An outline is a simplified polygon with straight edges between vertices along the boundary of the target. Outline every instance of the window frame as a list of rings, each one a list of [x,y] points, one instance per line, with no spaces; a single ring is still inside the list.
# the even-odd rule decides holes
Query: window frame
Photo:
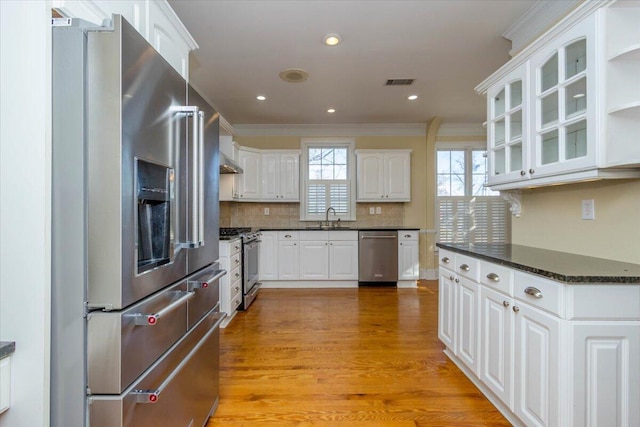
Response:
[[[334,219],[338,218],[342,221],[356,221],[356,178],[355,171],[356,167],[355,148],[355,138],[301,138],[301,145],[302,156],[301,163],[300,186],[301,195],[300,208],[300,221],[325,221],[326,214],[316,215],[311,215],[307,213],[308,203],[308,186],[310,182],[308,175],[309,173],[309,148],[347,148],[347,179],[349,196],[348,205],[348,214],[333,215]]]
[[[472,207],[476,201],[489,204],[493,201],[501,200],[506,203],[499,193],[490,195],[473,195],[473,162],[472,151],[487,151],[486,142],[482,141],[462,141],[458,142],[436,142],[435,153],[435,159],[436,161],[434,173],[435,177],[435,195],[436,199],[435,208],[435,224],[439,242],[441,229],[440,218],[440,199],[445,200],[450,200],[469,203]],[[438,195],[438,151],[465,151],[465,167],[464,172],[465,186],[465,195],[452,196]],[[475,240],[475,233],[471,228],[465,237],[459,239],[457,235],[457,230],[451,230],[456,237],[452,243],[473,243]],[[505,240],[507,244],[511,241],[511,217],[507,212],[505,219]],[[488,169],[485,174],[487,180],[488,178]]]

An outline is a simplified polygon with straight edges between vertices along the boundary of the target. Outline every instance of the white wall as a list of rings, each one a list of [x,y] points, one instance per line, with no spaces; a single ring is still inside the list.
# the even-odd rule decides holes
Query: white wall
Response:
[[[50,129],[51,33],[50,29],[51,1],[0,0],[0,283],[0,341],[16,341],[16,352],[12,358],[11,405],[9,410],[0,416],[0,427],[49,426],[50,278]]]

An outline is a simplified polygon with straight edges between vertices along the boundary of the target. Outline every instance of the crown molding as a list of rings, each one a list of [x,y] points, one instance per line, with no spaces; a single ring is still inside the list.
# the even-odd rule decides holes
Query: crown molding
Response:
[[[156,5],[167,18],[176,31],[180,36],[191,52],[199,48],[199,46],[195,40],[191,35],[178,16],[166,0],[154,2]]]
[[[426,136],[426,129],[427,125],[425,123],[387,124],[382,123],[380,124],[299,124],[281,125],[259,124],[238,124],[234,126],[236,132],[235,134],[239,136],[286,136],[309,137],[362,136]]]
[[[565,32],[599,9],[613,3],[614,0],[595,0],[583,2],[555,25],[527,46],[509,61],[478,85],[474,90],[479,94],[484,95],[490,87],[515,69],[523,64],[536,53],[543,48],[556,37]]]
[[[450,136],[482,136],[486,135],[486,128],[483,127],[481,123],[444,123],[440,125],[438,130],[437,137]]]
[[[512,48],[509,53],[512,56],[523,48],[564,16],[572,9],[578,6],[582,0],[540,0],[533,5],[528,11],[508,28],[502,35],[505,38],[512,42]]]

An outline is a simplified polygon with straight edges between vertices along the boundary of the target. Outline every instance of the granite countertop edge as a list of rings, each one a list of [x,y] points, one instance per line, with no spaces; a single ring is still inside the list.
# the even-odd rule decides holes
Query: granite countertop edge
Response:
[[[15,352],[15,342],[0,341],[0,359],[3,359],[8,356]]]
[[[636,275],[615,276],[609,275],[588,275],[566,274],[546,269],[542,267],[513,261],[493,255],[485,253],[480,249],[464,248],[457,246],[452,246],[445,243],[436,243],[437,247],[454,252],[473,256],[477,258],[505,266],[514,268],[518,270],[542,276],[550,279],[568,284],[640,284],[640,272]],[[530,248],[541,253],[548,252],[550,256],[558,255],[558,251],[546,251],[542,249]],[[582,256],[574,254],[566,254],[575,257],[581,257],[586,260],[593,259],[592,257]],[[628,264],[612,260],[610,265],[623,264]]]

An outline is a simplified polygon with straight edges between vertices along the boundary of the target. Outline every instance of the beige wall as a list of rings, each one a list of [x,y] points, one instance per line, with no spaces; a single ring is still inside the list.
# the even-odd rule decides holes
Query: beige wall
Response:
[[[640,263],[640,180],[609,180],[534,189],[523,191],[522,202],[522,213],[520,218],[512,218],[512,243],[628,262]],[[581,220],[581,202],[585,199],[595,199],[595,220]]]

